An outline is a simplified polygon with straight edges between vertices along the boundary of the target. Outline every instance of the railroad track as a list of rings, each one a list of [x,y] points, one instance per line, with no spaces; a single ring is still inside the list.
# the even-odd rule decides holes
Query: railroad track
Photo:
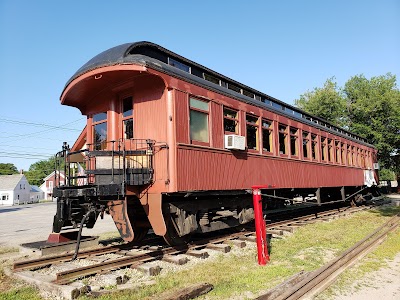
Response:
[[[79,278],[100,273],[105,273],[114,270],[126,267],[135,268],[147,263],[158,260],[164,260],[174,263],[179,263],[180,260],[176,258],[179,254],[184,254],[202,258],[208,256],[206,250],[211,249],[226,252],[231,250],[231,244],[241,247],[245,246],[246,241],[255,242],[254,228],[248,227],[239,232],[225,234],[217,237],[213,236],[193,241],[185,247],[179,248],[175,248],[163,246],[151,246],[137,247],[127,250],[127,245],[109,246],[79,252],[77,258],[80,259],[91,259],[95,258],[100,262],[85,266],[63,271],[56,273],[53,283],[60,284],[67,284]],[[356,207],[354,208],[339,208],[315,214],[315,213],[299,217],[289,220],[273,222],[267,222],[267,233],[272,234],[272,237],[277,237],[282,235],[286,232],[293,232],[297,227],[316,222],[329,220],[337,217],[369,208],[370,207]],[[25,270],[34,270],[70,261],[73,257],[73,253],[63,254],[43,257],[36,259],[27,260],[13,263],[13,272],[19,272]],[[113,259],[106,259],[102,260],[101,255],[113,254],[120,257]]]
[[[400,213],[392,218],[368,236],[343,253],[341,256],[334,259],[314,272],[306,273],[301,273],[296,276],[291,278],[271,291],[257,298],[259,300],[285,300],[308,299],[320,293],[328,287],[339,275],[356,261],[370,252],[378,245],[383,242],[389,233],[393,231],[399,226],[400,218]]]

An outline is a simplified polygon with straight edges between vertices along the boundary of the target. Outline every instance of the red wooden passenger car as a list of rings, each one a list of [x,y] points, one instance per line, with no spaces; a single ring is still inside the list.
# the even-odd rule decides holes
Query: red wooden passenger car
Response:
[[[365,186],[374,183],[374,164],[376,160],[376,149],[362,138],[209,69],[152,43],[140,42],[117,46],[96,56],[77,71],[67,83],[61,97],[61,104],[77,107],[87,118],[87,126],[72,148],[65,147],[58,155],[66,160],[65,171],[69,176],[64,185],[56,188],[54,193],[58,198],[58,208],[53,227],[57,233],[64,226],[77,224],[81,221],[91,228],[99,214],[106,212],[111,214],[123,238],[128,241],[141,239],[151,227],[156,234],[163,236],[171,244],[179,241],[181,237],[193,232],[205,232],[246,223],[254,218],[249,190],[252,185],[270,184],[264,195],[266,206],[285,205],[292,197],[315,195],[317,201],[344,201],[365,192]],[[84,171],[72,168],[71,162],[79,162],[86,167]]]

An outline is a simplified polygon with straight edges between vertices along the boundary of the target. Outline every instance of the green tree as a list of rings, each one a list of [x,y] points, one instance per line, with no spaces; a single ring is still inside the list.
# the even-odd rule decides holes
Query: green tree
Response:
[[[0,163],[0,175],[8,175],[17,174],[19,173],[18,170],[14,164],[10,163]]]
[[[347,121],[346,116],[346,101],[341,90],[338,86],[336,82],[334,77],[326,80],[322,88],[316,88],[312,91],[308,91],[300,96],[300,98],[295,100],[295,105],[305,111],[322,118],[333,124],[340,126],[345,126]]]
[[[316,88],[311,92],[307,92],[295,101],[296,106],[310,113],[325,119],[335,124],[343,127],[365,138],[378,149],[378,158],[382,167],[395,172],[399,181],[400,169],[400,92],[396,83],[396,76],[389,73],[388,74],[367,79],[364,75],[358,75],[351,78],[346,82],[343,89],[338,88],[332,78],[327,80],[322,88]]]
[[[55,168],[55,158],[53,157],[46,160],[42,160],[37,162],[33,164],[29,167],[29,171],[25,172],[25,175],[28,181],[31,185],[36,185],[40,186],[43,182],[43,179],[53,172]]]
[[[349,130],[366,138],[370,142],[377,147],[379,161],[386,168],[399,171],[398,160],[395,155],[400,148],[400,92],[397,87],[396,82],[396,76],[389,73],[382,76],[373,77],[369,80],[362,75],[353,76],[345,83],[344,92],[346,96],[348,108]]]
[[[384,168],[379,171],[379,180],[382,181],[392,181],[396,179],[395,177],[395,173],[392,171]]]

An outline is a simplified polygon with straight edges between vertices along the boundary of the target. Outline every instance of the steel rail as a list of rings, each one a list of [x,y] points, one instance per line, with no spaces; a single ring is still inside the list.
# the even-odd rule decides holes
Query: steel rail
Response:
[[[73,253],[69,254],[64,254],[48,256],[35,259],[27,260],[13,263],[13,271],[20,271],[28,269],[33,269],[38,268],[56,263],[68,261],[72,259]],[[85,258],[94,255],[108,254],[117,252],[121,250],[121,247],[110,246],[106,246],[108,247],[93,249],[95,250],[87,250],[79,252],[77,258]]]
[[[221,237],[212,237],[196,241],[186,247],[176,248],[170,247],[142,254],[124,254],[130,257],[124,257],[113,260],[79,268],[65,271],[56,274],[56,278],[55,283],[62,284],[66,284],[78,278],[95,274],[101,272],[111,271],[119,268],[142,264],[162,258],[165,254],[174,255],[184,253],[189,250],[194,250],[203,248],[211,243],[216,244],[221,243],[248,235],[253,234],[254,230],[247,230],[241,232],[231,233]],[[283,223],[279,221],[279,225],[295,223],[292,219]],[[273,223],[268,227],[277,226],[277,224]],[[331,210],[328,214],[332,214]],[[305,218],[310,218],[310,215]]]
[[[309,297],[316,293],[317,289],[325,288],[334,275],[337,275],[342,268],[349,265],[358,258],[372,249],[386,238],[387,234],[396,229],[399,224],[400,215],[396,215],[383,225],[378,228],[371,234],[346,251],[341,255],[319,269],[310,274],[303,280],[274,299],[277,300],[286,300],[300,299],[305,296]],[[265,299],[261,295],[258,299]]]
[[[56,278],[54,282],[58,284],[66,284],[78,278],[99,273],[113,270],[118,268],[131,266],[137,263],[143,264],[142,263],[151,261],[156,260],[167,254],[171,254],[178,251],[173,248],[168,248],[154,251],[148,253],[128,255],[124,257],[88,266],[78,268],[57,273]]]
[[[15,272],[30,269],[34,269],[47,266],[52,264],[64,262],[72,260],[74,254],[68,253],[64,254],[48,256],[35,259],[27,260],[14,263],[13,268]],[[315,214],[311,214],[304,216],[294,218],[290,220],[278,221],[267,224],[267,230],[280,226],[294,224],[297,222],[312,220],[317,220],[323,217],[332,215],[333,214],[340,214],[346,212],[358,211],[361,208],[354,208],[348,207],[342,210],[335,209],[323,212],[320,212],[318,217],[315,217]],[[192,244],[188,245],[187,250],[190,250],[202,247],[208,243],[220,243],[230,239],[234,239],[246,235],[254,233],[255,232],[251,229],[227,235],[194,241]],[[108,246],[79,252],[77,258],[82,259],[90,256],[116,253],[122,250],[126,250],[126,245],[119,246]]]

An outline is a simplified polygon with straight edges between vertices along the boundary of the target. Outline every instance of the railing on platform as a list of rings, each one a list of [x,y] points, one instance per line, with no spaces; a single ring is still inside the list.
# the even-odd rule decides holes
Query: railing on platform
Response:
[[[143,185],[151,183],[153,179],[153,161],[155,141],[147,139],[131,139],[124,140],[104,142],[93,144],[88,144],[86,149],[75,151],[71,151],[66,143],[63,144],[62,150],[56,154],[55,179],[55,186],[58,187],[62,186],[67,187],[94,185],[100,185],[119,184],[123,186],[128,185]],[[62,180],[61,176],[62,172],[64,175]]]

